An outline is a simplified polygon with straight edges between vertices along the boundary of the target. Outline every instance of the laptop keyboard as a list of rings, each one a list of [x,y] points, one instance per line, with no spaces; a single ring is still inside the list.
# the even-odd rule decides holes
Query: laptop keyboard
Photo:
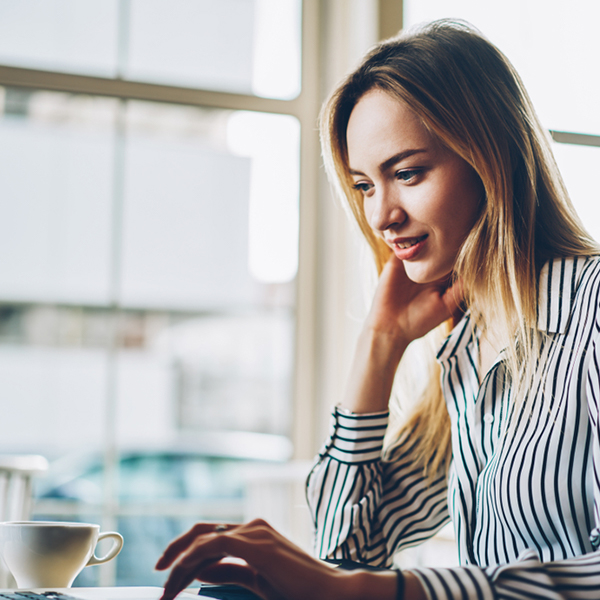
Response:
[[[37,593],[28,591],[21,591],[7,592],[0,592],[0,600],[77,600],[74,596],[70,596],[62,593],[50,591],[41,593]]]
[[[227,584],[221,584],[217,585],[202,583],[200,589],[199,593],[201,597],[208,597],[220,600],[261,600],[260,597],[247,589],[240,586]]]

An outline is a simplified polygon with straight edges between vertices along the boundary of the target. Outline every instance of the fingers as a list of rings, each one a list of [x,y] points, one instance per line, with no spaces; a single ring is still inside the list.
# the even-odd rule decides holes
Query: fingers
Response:
[[[191,546],[199,536],[209,533],[214,533],[217,525],[213,523],[198,523],[187,532],[171,542],[155,565],[155,569],[162,570],[169,568],[177,558]],[[237,527],[237,525],[227,524],[227,530],[231,530]]]
[[[253,575],[249,568],[242,565],[224,565],[220,568],[216,567],[220,561],[229,555],[225,548],[231,545],[224,538],[227,533],[211,533],[200,534],[196,539],[182,555],[177,563],[173,567],[165,584],[162,600],[170,600],[187,587],[196,579],[211,581],[215,583],[225,583],[253,584]]]
[[[170,565],[174,565],[165,585],[163,600],[170,600],[189,585],[195,579],[207,580],[216,583],[235,583],[245,586],[266,599],[273,600],[283,597],[279,589],[269,580],[271,576],[276,581],[281,578],[281,572],[273,573],[273,560],[277,554],[281,555],[281,550],[291,558],[295,556],[294,562],[303,562],[307,559],[313,560],[261,520],[256,520],[246,525],[230,526],[226,531],[216,532],[214,525],[199,524],[171,544],[157,563],[157,568],[165,568]],[[263,576],[263,572],[270,573],[269,577]],[[238,559],[237,565],[229,563]]]
[[[165,585],[163,594],[160,600],[172,600],[178,594],[185,589],[190,586],[192,582],[196,579],[195,575],[187,572],[180,571],[175,574],[172,572]]]
[[[263,566],[264,551],[273,549],[271,543],[280,536],[265,521],[257,520],[245,525],[236,526],[230,525],[224,532],[215,532],[215,525],[199,524],[171,543],[157,564],[157,568],[163,569],[175,563],[165,585],[163,600],[170,600],[189,585],[195,579],[199,579],[217,582],[237,583],[251,589],[266,598],[278,597],[263,578],[256,576],[256,572],[250,564],[225,564],[220,561],[236,560],[228,557],[236,557],[256,562],[259,569]]]
[[[163,600],[171,600],[195,579],[218,583],[234,583],[248,588],[265,600],[305,600],[309,598],[334,598],[342,574],[335,569],[325,566],[278,533],[263,521],[257,520],[246,525],[235,526],[222,533],[215,533],[212,525],[208,532],[206,525],[198,526],[174,542],[160,564],[166,564],[175,553],[178,557],[165,584]],[[196,538],[190,542],[190,534],[197,534]],[[349,597],[344,588],[342,597]]]

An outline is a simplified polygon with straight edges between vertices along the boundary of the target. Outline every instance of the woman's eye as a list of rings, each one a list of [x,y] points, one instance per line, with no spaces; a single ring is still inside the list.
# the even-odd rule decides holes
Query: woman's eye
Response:
[[[409,182],[415,179],[419,175],[420,171],[417,169],[408,169],[404,170],[396,172],[396,178],[402,181]]]
[[[363,194],[367,194],[372,188],[372,184],[365,182],[358,182],[353,185],[354,189],[359,191]]]

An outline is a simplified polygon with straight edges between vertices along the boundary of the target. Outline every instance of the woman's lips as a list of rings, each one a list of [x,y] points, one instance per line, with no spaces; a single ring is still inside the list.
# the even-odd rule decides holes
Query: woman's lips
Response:
[[[407,237],[390,240],[389,242],[396,256],[400,260],[409,260],[415,258],[420,253],[424,246],[428,236],[427,234],[422,236],[409,238]]]

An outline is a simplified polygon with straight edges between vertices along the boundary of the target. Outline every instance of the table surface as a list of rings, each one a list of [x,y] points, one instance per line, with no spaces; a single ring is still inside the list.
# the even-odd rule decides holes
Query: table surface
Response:
[[[96,587],[52,588],[53,591],[84,600],[159,600],[163,592],[163,588],[159,587],[153,587],[134,586],[130,587]],[[203,596],[198,596],[198,589],[181,592],[177,598],[190,600],[193,598],[197,600]],[[0,590],[0,592],[25,592],[27,591],[40,593],[50,591],[47,587],[43,589],[17,590],[13,589]]]

